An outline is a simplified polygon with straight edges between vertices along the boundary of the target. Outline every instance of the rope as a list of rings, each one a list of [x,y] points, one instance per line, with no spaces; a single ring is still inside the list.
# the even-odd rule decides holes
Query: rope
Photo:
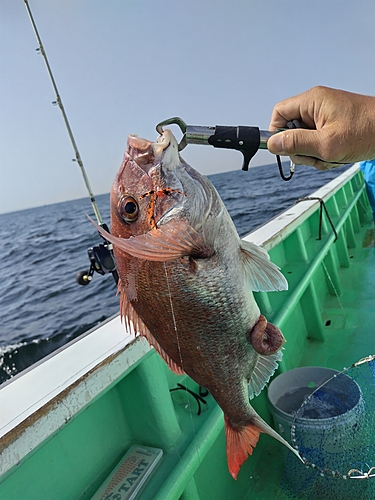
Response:
[[[323,208],[325,212],[328,220],[335,236],[334,242],[336,242],[338,238],[338,235],[331,218],[327,209],[325,203],[322,198],[316,197],[302,197],[304,198],[300,198],[294,203],[296,204],[303,201],[319,201],[320,203],[319,225],[319,231],[318,240],[322,240],[322,222]]]

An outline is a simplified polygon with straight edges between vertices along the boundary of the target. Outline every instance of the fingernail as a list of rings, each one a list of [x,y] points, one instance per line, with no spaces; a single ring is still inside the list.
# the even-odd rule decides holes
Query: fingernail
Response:
[[[274,135],[268,141],[268,148],[273,154],[277,154],[281,155],[286,153],[283,150],[283,140],[279,133]]]

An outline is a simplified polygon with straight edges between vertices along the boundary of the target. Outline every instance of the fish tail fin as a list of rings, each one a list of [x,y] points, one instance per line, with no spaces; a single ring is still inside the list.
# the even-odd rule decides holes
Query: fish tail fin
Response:
[[[244,427],[237,429],[232,426],[226,416],[224,418],[225,422],[226,444],[227,459],[229,471],[233,478],[236,479],[241,466],[245,461],[249,455],[251,455],[259,439],[260,433],[263,432],[257,425],[252,423]]]
[[[254,411],[254,414],[249,421],[249,423],[241,428],[235,429],[230,423],[228,418],[224,416],[225,422],[226,442],[227,458],[229,471],[233,478],[236,479],[241,466],[250,454],[252,456],[253,450],[256,446],[259,439],[260,433],[265,433],[276,439],[284,445],[298,457],[303,463],[303,460],[297,451],[258,415]]]

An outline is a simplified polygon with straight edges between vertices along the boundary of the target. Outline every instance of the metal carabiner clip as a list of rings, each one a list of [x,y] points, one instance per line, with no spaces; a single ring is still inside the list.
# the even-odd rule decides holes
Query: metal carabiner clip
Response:
[[[179,117],[175,117],[164,120],[156,125],[156,130],[161,136],[164,132],[163,127],[169,125],[174,125],[172,124],[178,125],[183,135],[182,139],[178,145],[178,150],[181,151],[187,146],[186,136],[187,124]]]

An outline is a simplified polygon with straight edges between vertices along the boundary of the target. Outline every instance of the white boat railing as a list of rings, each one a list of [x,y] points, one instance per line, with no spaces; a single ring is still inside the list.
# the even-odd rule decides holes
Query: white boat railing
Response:
[[[311,200],[303,203],[296,204],[291,207],[260,227],[243,238],[265,248],[268,251],[282,241],[300,225],[305,220],[319,207],[319,201],[315,200]],[[355,176],[359,169],[359,164],[357,163],[351,167],[333,180],[323,186],[313,193],[309,194],[309,197],[316,198],[320,198],[324,200],[337,192],[341,186]]]

